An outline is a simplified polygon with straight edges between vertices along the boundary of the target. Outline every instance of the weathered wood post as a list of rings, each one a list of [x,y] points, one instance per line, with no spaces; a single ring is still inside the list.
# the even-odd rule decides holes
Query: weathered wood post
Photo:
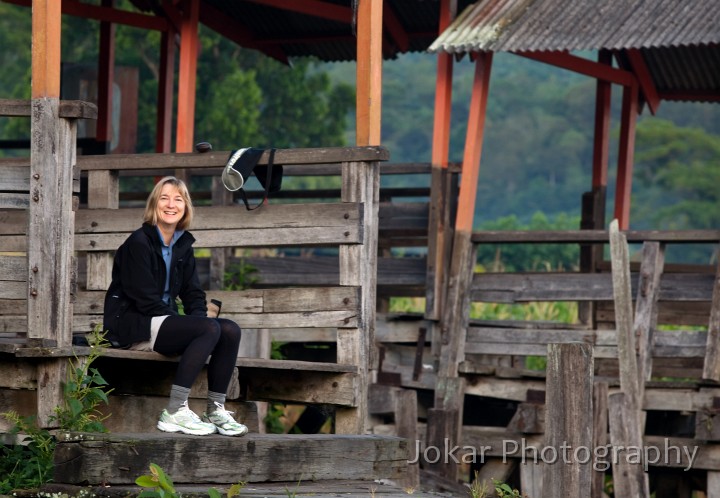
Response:
[[[609,396],[609,420],[611,444],[615,447],[634,448],[642,449],[642,391],[640,384],[645,382],[639,371],[632,313],[633,309],[630,278],[630,271],[627,240],[624,234],[620,233],[617,220],[613,220],[609,228],[616,329],[618,348],[619,373],[621,392]],[[614,488],[618,496],[629,496],[643,498],[650,496],[648,476],[644,471],[641,463],[635,463],[630,452],[625,452],[612,460]]]
[[[73,170],[76,164],[76,118],[96,117],[96,106],[83,103],[62,103],[56,98],[34,98],[31,104],[31,128],[30,193],[27,237],[28,285],[28,344],[63,347],[70,345],[72,340],[72,288],[74,236],[73,181]],[[67,361],[53,359],[41,362],[38,366],[38,422],[40,426],[48,426],[55,407],[62,403],[62,384]]]
[[[387,160],[387,153],[379,148],[376,160],[348,161],[342,163],[342,202],[360,202],[364,203],[362,244],[354,245],[347,244],[341,245],[339,253],[340,285],[358,286],[362,289],[359,327],[337,329],[337,363],[342,364],[353,364],[359,367],[358,407],[354,409],[336,409],[335,428],[336,433],[349,434],[364,434],[367,428],[368,418],[367,400],[369,379],[371,371],[376,313],[376,293],[379,195],[379,160]]]
[[[546,391],[546,420],[545,447],[542,451],[544,465],[542,498],[570,497],[590,498],[592,478],[593,434],[593,354],[592,345],[584,343],[548,344]]]

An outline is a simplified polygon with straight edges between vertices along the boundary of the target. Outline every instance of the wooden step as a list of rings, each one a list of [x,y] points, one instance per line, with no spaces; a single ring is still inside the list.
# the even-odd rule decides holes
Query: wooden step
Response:
[[[150,463],[157,463],[176,484],[231,484],[239,482],[303,482],[346,479],[353,480],[401,479],[408,470],[408,440],[390,436],[364,435],[272,435],[250,434],[240,438],[217,435],[205,436],[190,436],[157,432],[153,434],[121,433],[116,434],[64,433],[59,435],[55,455],[54,482],[68,484],[86,483],[90,485],[105,484],[118,485],[134,483],[137,477],[147,473]]]

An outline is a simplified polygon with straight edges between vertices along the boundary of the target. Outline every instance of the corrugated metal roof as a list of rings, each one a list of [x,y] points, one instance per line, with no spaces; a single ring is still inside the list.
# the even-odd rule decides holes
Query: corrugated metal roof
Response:
[[[720,98],[720,5],[718,0],[685,1],[681,0],[482,0],[467,7],[455,20],[429,47],[430,52],[446,52],[458,54],[481,51],[504,52],[566,52],[608,49],[613,51],[620,67],[632,70],[631,66],[624,54],[624,50],[637,49],[641,53],[660,98],[666,100],[705,101],[719,102]]]
[[[473,51],[566,51],[687,46],[720,43],[720,6],[717,0],[686,1],[682,0],[481,0],[465,9],[447,29],[428,47],[431,52],[444,51],[454,53],[463,53]]]
[[[200,12],[201,22],[212,12],[211,21],[221,23],[236,34],[240,45],[257,49],[273,57],[280,58],[312,56],[326,62],[349,61],[356,59],[357,42],[353,24],[353,0],[325,0],[309,2],[294,0],[290,7],[303,7],[303,3],[315,9],[311,14],[304,14],[293,8],[285,9],[280,7],[281,3],[265,2],[257,0],[200,0]],[[427,48],[439,35],[439,18],[440,0],[384,0],[383,13],[385,20],[383,52],[386,59],[392,59],[403,53],[414,52],[425,52]],[[163,13],[162,0],[130,0],[139,10]],[[347,15],[340,19],[329,19],[322,14],[326,4],[330,8],[344,9]],[[471,4],[473,0],[457,0],[458,12]]]

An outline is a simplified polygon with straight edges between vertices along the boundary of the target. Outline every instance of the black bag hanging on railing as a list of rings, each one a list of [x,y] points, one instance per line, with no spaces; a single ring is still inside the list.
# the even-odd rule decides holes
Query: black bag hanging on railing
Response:
[[[261,206],[271,193],[278,192],[281,188],[283,172],[283,165],[274,165],[275,149],[269,149],[268,165],[261,165],[257,164],[265,149],[255,148],[244,148],[232,151],[227,162],[222,174],[222,181],[226,189],[232,192],[239,191],[247,210],[253,210]],[[264,189],[264,195],[260,203],[251,208],[243,188],[247,180],[253,172]]]

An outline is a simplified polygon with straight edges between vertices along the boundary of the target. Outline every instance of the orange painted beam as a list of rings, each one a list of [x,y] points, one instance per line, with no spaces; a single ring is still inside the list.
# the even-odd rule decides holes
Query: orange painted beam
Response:
[[[431,160],[432,165],[446,168],[448,163],[450,135],[453,68],[453,59],[451,53],[439,52],[437,62],[436,84],[434,110],[433,139],[432,145]],[[439,33],[443,32],[450,24],[455,16],[454,2],[443,0],[440,6]]]
[[[56,0],[34,0],[32,11],[32,73],[31,94],[33,99],[46,97],[59,99],[60,93],[61,41],[61,2]]]
[[[183,5],[183,17],[180,30],[180,47],[178,85],[178,96],[176,142],[176,152],[192,152],[193,148],[196,83],[197,63],[199,47],[199,38],[198,34],[199,22],[199,0],[184,0]]]
[[[593,190],[607,186],[609,155],[611,108],[611,96],[612,92],[611,83],[603,80],[597,80],[596,85],[596,95],[593,152],[592,181]],[[599,53],[599,63],[609,66],[612,62],[612,54],[606,50]]]
[[[172,130],[174,83],[175,57],[176,50],[175,39],[176,32],[173,30],[161,33],[161,47],[159,73],[158,96],[155,149],[156,153],[168,153],[172,152]]]
[[[115,24],[103,20],[100,24],[99,49],[98,74],[98,116],[96,128],[96,141],[108,143],[112,141],[112,122],[114,70],[115,54]],[[114,0],[102,0],[102,6],[112,8],[114,5]]]
[[[382,64],[383,8],[383,0],[364,0],[359,3],[357,18],[356,112],[356,145],[361,146],[380,145],[381,137]]]
[[[534,60],[576,72],[597,79],[625,86],[629,86],[635,84],[635,77],[631,72],[615,68],[587,59],[576,56],[563,52],[514,52],[518,55]]]
[[[628,49],[626,52],[634,73],[635,73],[638,83],[647,103],[651,113],[655,115],[660,103],[660,98],[649,70],[641,52],[636,49]]]
[[[476,64],[469,114],[462,169],[458,208],[455,227],[456,233],[463,232],[472,233],[482,148],[483,142],[492,59],[492,52],[483,52],[476,55],[475,66]]]
[[[616,184],[614,216],[618,221],[620,231],[629,229],[634,151],[639,89],[637,85],[624,88],[621,113],[621,125],[619,141],[618,166]]]

